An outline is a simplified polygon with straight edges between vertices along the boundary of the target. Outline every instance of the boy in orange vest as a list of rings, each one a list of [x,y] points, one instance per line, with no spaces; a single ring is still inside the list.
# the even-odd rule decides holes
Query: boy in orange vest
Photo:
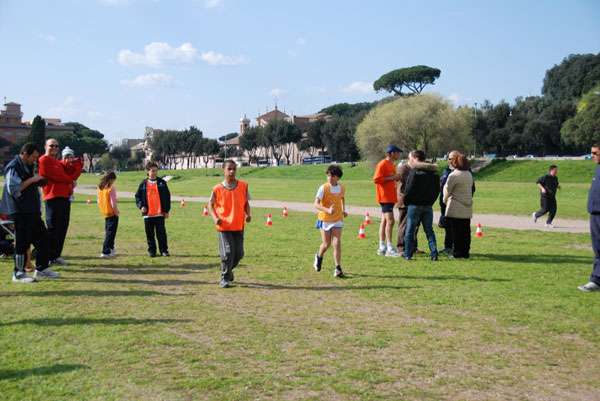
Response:
[[[158,241],[160,256],[166,257],[170,256],[168,251],[167,236],[165,225],[165,219],[169,218],[169,213],[171,205],[171,196],[166,181],[158,177],[158,165],[154,162],[148,162],[146,166],[148,177],[141,182],[135,196],[137,207],[141,210],[145,225],[145,229],[148,247],[148,255],[151,257],[157,257],[157,251],[155,237],[155,231]]]
[[[334,249],[333,253],[335,265],[334,277],[343,277],[343,272],[340,265],[341,253],[341,233],[343,225],[343,218],[348,216],[345,210],[345,187],[338,183],[343,174],[342,167],[335,165],[331,165],[327,170],[327,183],[320,186],[313,206],[319,211],[318,215],[317,228],[321,230],[322,243],[317,254],[316,253],[313,266],[318,273],[321,269],[324,254],[330,246],[332,241]]]
[[[226,160],[223,164],[224,181],[213,187],[209,203],[209,211],[215,223],[218,234],[219,248],[219,254],[221,259],[222,271],[220,284],[221,288],[228,288],[234,279],[233,270],[238,264],[244,255],[243,241],[244,237],[244,222],[251,222],[249,199],[248,184],[236,179],[237,165],[233,160]]]

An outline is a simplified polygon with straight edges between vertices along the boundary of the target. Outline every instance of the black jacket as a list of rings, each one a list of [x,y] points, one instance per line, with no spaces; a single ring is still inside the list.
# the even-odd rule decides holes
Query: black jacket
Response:
[[[2,200],[0,204],[0,213],[4,214],[8,216],[15,214],[36,214],[41,215],[41,203],[38,185],[33,184],[21,191],[21,196],[17,198],[10,195],[8,191],[8,187],[5,182],[3,191]],[[27,168],[18,154],[5,168],[5,177],[14,172],[21,179],[22,183],[33,176],[33,165]]]
[[[595,170],[593,180],[589,191],[587,207],[589,214],[600,214],[600,165]]]
[[[157,178],[157,187],[158,189],[162,212],[169,213],[171,205],[171,196],[166,182],[161,178]],[[145,206],[148,210],[147,195],[147,177],[141,182],[135,195],[136,203],[137,207],[140,209]],[[148,213],[142,213],[143,217]]]
[[[406,183],[403,196],[405,206],[412,205],[431,206],[435,203],[440,191],[440,179],[437,164],[433,164],[422,162],[414,162]]]

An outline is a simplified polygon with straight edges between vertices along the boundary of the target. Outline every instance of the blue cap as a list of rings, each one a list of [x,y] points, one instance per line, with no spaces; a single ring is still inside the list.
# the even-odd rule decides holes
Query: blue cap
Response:
[[[390,145],[392,146],[388,146],[387,150],[387,154],[389,154],[393,152],[397,152],[401,153],[404,151],[398,147],[394,145]]]

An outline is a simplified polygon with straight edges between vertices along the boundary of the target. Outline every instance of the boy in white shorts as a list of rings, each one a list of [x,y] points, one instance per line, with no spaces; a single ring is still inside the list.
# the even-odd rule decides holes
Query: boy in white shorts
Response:
[[[343,174],[341,166],[332,165],[327,168],[327,183],[320,186],[315,199],[314,206],[318,211],[318,217],[317,226],[320,230],[322,239],[322,243],[317,254],[316,253],[313,266],[318,273],[321,269],[324,254],[330,246],[333,239],[333,251],[335,266],[334,277],[343,277],[343,272],[340,265],[341,253],[341,233],[343,226],[343,218],[347,216],[345,209],[345,187],[338,183]]]

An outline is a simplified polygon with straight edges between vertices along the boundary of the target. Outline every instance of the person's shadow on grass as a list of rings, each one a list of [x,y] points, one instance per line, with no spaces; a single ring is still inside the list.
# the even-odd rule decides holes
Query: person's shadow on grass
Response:
[[[48,376],[82,369],[86,370],[90,368],[84,365],[74,364],[57,364],[55,365],[45,366],[27,369],[0,369],[0,380],[22,380],[32,376]]]

